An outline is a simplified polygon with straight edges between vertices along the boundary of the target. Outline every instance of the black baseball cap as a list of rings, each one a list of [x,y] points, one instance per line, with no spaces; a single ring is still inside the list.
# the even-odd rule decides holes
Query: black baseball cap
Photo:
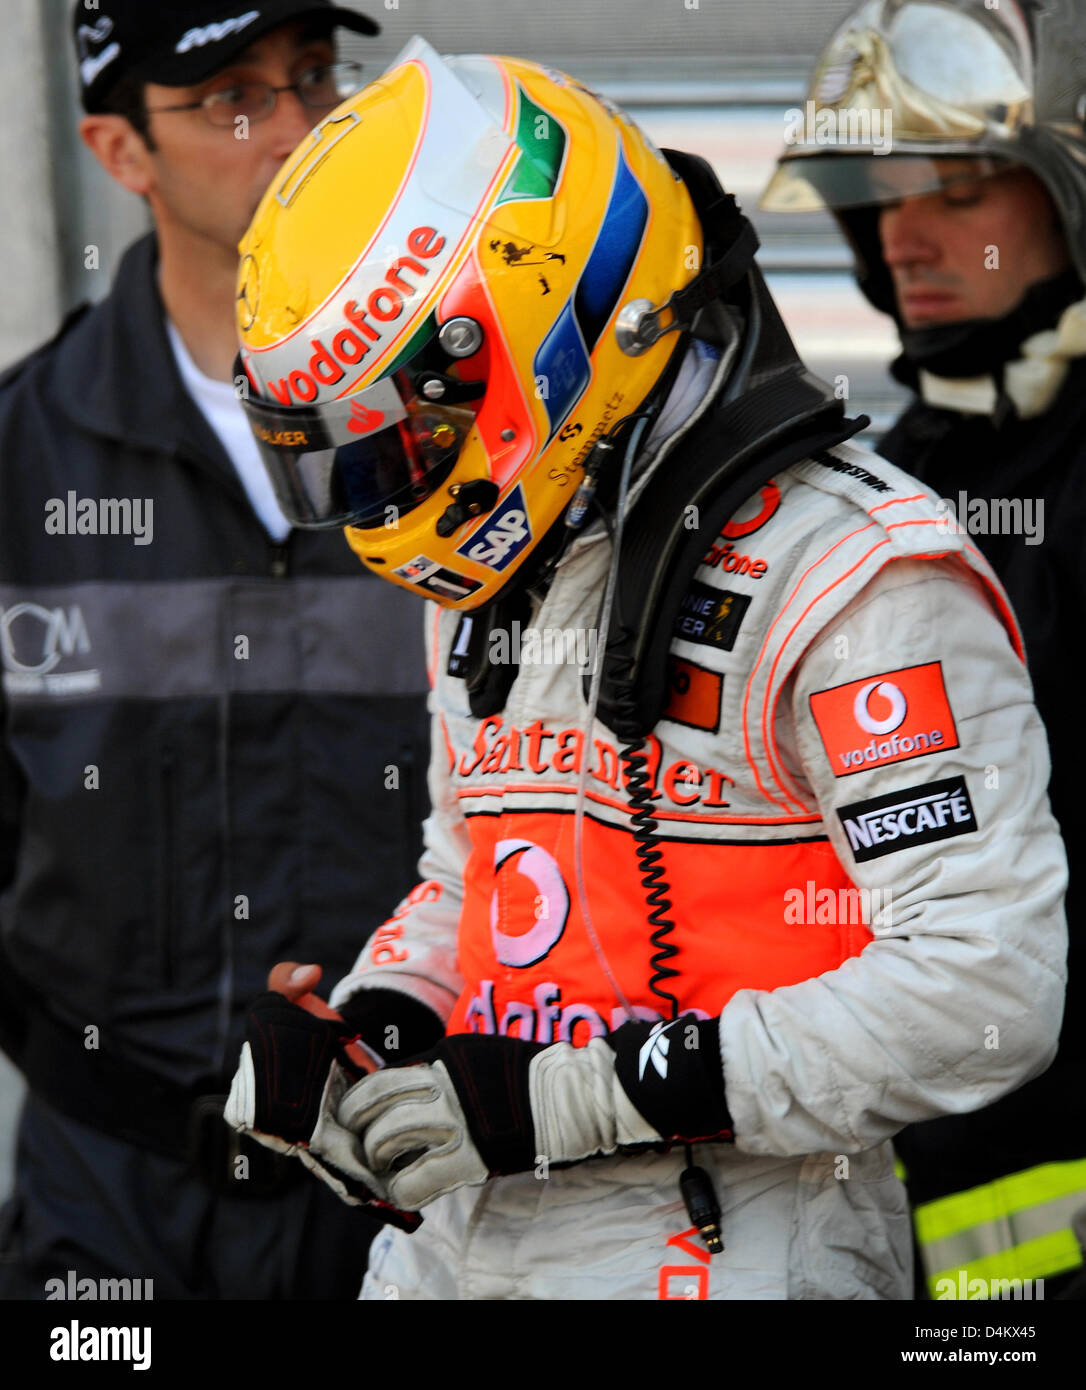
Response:
[[[371,36],[377,34],[380,26],[363,14],[322,0],[180,0],[105,0],[92,8],[83,0],[75,0],[73,26],[84,109],[89,113],[102,111],[105,97],[120,78],[129,76],[173,87],[195,85],[214,75],[265,33],[294,20],[315,19]]]

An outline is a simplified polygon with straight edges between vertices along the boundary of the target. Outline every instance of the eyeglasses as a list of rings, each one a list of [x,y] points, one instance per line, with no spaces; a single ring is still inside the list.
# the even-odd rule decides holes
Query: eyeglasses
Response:
[[[282,87],[256,82],[239,83],[209,94],[197,102],[167,107],[148,108],[148,115],[200,109],[209,123],[218,127],[232,127],[240,117],[254,123],[267,118],[274,110],[280,93],[292,90],[305,106],[315,109],[330,109],[355,93],[361,86],[362,65],[354,62],[340,62],[308,69],[292,83]]]

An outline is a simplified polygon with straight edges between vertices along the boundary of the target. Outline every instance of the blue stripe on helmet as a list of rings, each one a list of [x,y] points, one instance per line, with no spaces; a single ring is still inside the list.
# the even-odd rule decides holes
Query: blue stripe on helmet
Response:
[[[648,201],[630,168],[620,145],[615,181],[600,230],[576,289],[539,348],[534,361],[534,374],[548,413],[551,436],[589,384],[591,373],[589,358],[615,308],[635,262],[648,219]]]
[[[618,166],[610,199],[600,231],[574,295],[575,312],[589,351],[593,349],[613,311],[632,270],[648,219],[648,203],[645,195],[633,174],[620,147]]]
[[[588,351],[575,318],[572,300],[566,305],[544,340],[536,356],[534,367],[537,387],[541,392],[548,415],[551,436],[588,386],[591,376]]]

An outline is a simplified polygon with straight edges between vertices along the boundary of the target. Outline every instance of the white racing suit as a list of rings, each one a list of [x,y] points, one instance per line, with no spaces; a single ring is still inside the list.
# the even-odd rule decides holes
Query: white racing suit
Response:
[[[683,1008],[720,1018],[719,1039],[736,1141],[695,1147],[720,1200],[724,1252],[710,1259],[679,1199],[683,1150],[613,1157],[487,1181],[432,1202],[416,1235],[387,1230],[375,1241],[363,1295],[376,1298],[910,1298],[912,1286],[909,1219],[889,1140],[905,1123],[985,1105],[1043,1070],[1054,1054],[1064,995],[1066,857],[1045,796],[1050,764],[1015,625],[1001,590],[966,535],[951,533],[917,482],[863,449],[848,444],[785,470],[733,519],[698,569],[674,632],[671,702],[646,744],[677,955],[665,985]],[[471,717],[464,681],[447,673],[461,614],[433,609],[428,615],[434,737],[423,881],[373,938],[331,1002],[376,985],[404,991],[437,1011],[450,1032],[478,1030],[580,1044],[629,1017],[672,1016],[650,985],[655,951],[615,736],[600,722],[584,747],[586,706],[570,634],[593,633],[611,550],[604,534],[586,533],[570,547],[520,644],[520,669],[503,712],[483,720]],[[583,854],[588,906],[604,962],[590,941],[577,895],[573,848],[575,790],[582,757],[590,760]]]

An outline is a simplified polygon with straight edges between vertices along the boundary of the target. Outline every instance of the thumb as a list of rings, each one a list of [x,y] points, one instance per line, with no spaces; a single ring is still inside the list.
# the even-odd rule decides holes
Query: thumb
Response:
[[[282,994],[293,1002],[298,1002],[319,983],[322,973],[321,966],[314,964],[305,965],[290,961],[277,963],[269,973],[267,984],[268,989]]]

